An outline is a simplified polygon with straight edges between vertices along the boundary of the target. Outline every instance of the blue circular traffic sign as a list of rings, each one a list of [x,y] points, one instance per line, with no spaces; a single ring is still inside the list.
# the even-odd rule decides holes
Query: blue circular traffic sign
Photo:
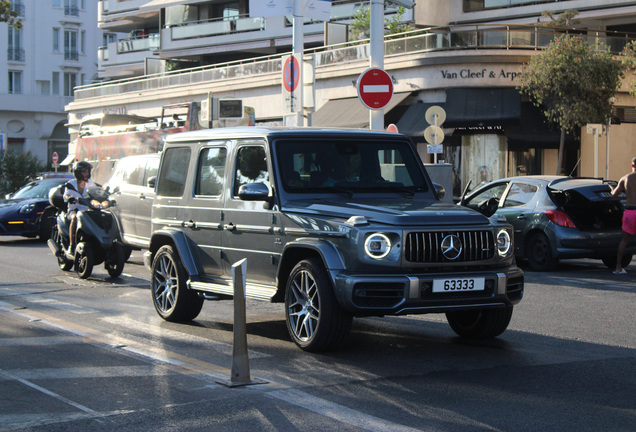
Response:
[[[300,76],[300,69],[299,64],[297,60],[294,56],[290,56],[284,63],[283,72],[283,82],[284,86],[287,91],[292,92],[297,88],[299,82]]]

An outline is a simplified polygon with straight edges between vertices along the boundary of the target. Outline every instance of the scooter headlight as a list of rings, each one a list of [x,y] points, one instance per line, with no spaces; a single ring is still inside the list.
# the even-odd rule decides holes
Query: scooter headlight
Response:
[[[101,207],[101,203],[99,201],[95,200],[91,200],[90,202],[91,206],[92,207],[96,209],[100,209]]]

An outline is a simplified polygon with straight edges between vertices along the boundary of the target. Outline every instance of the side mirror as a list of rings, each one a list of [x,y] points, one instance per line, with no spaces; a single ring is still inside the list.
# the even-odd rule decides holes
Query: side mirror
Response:
[[[433,182],[434,187],[436,192],[439,199],[440,200],[442,200],[445,196],[445,187],[437,183]]]
[[[148,179],[147,184],[148,187],[154,189],[156,184],[157,177],[155,176],[153,176]]]
[[[120,188],[119,186],[115,186],[113,189],[112,193],[115,194],[120,193]]]
[[[238,193],[239,199],[246,201],[269,201],[269,187],[262,183],[251,183],[240,186]]]
[[[5,199],[10,199],[12,195],[13,194],[9,193],[5,195]]]

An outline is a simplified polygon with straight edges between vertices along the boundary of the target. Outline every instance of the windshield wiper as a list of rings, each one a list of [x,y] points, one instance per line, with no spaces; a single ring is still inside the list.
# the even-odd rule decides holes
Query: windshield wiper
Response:
[[[354,194],[353,191],[346,189],[338,187],[332,186],[321,186],[317,188],[320,189],[339,192],[342,193],[347,194],[350,199]]]

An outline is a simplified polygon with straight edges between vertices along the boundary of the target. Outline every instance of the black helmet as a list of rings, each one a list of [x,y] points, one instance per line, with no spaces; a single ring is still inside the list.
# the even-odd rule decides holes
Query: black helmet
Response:
[[[74,177],[78,180],[87,180],[90,179],[91,175],[92,166],[89,162],[85,161],[80,161],[76,163],[75,163],[73,167],[73,173]],[[80,172],[82,172],[86,170],[90,171],[87,179],[80,177]]]

